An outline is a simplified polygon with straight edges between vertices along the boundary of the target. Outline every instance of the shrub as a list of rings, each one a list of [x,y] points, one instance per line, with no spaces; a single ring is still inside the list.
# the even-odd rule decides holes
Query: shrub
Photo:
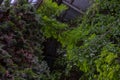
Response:
[[[5,80],[29,80],[39,80],[43,78],[41,75],[45,76],[49,76],[49,70],[45,61],[43,61],[42,50],[43,46],[41,45],[44,40],[44,38],[41,31],[41,23],[42,23],[40,19],[41,19],[39,15],[36,12],[36,10],[32,5],[25,2],[23,2],[27,0],[20,1],[22,0],[19,0],[19,2],[16,6],[12,6],[8,3],[9,1],[10,0],[6,0],[8,1],[4,4],[0,6],[0,12],[1,10],[0,17],[0,79]],[[21,4],[22,3],[24,4]]]

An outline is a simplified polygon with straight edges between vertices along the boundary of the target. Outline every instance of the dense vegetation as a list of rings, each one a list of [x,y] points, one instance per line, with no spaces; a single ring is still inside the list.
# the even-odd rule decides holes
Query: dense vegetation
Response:
[[[62,5],[59,6],[51,0],[45,0],[41,6],[37,10],[31,5],[26,2],[26,0],[19,0],[18,5],[14,6],[10,6],[8,1],[0,7],[0,63],[0,79],[3,80],[80,80],[120,80],[120,22],[119,17],[120,11],[120,0],[95,0],[93,4],[84,15],[80,19],[72,21],[67,23],[63,23],[57,20],[57,18],[63,10],[67,8],[66,6]],[[44,47],[43,43],[50,38],[52,38],[58,41],[61,45],[56,53],[60,55],[59,56],[52,65],[54,65],[54,68],[60,66],[60,69],[49,70],[51,68],[48,64],[44,59]]]
[[[43,46],[41,45],[44,40],[44,38],[41,31],[41,22],[42,22],[36,12],[35,8],[31,5],[24,1],[24,2],[21,0],[19,0],[19,3],[15,6],[10,6],[9,0],[3,5],[1,5],[0,11],[0,53],[0,79],[3,80],[39,80],[43,78],[42,74],[43,75],[48,76],[49,70],[46,62],[41,59],[43,59],[42,52],[42,48]]]

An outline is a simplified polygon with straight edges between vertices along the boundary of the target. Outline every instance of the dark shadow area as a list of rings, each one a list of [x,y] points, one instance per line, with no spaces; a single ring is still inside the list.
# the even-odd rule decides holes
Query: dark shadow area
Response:
[[[43,52],[44,60],[48,63],[48,67],[49,65],[51,72],[54,68],[53,65],[54,67],[54,63],[59,56],[58,52],[57,54],[57,49],[59,49],[61,45],[56,39],[52,38],[49,38],[43,43],[44,47]]]

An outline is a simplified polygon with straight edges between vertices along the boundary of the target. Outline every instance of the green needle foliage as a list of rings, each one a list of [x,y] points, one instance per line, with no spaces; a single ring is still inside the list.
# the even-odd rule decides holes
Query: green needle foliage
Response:
[[[39,7],[41,8],[38,8],[38,14],[40,14],[43,22],[43,23],[42,27],[43,25],[42,29],[44,36],[48,38],[52,37],[56,38],[59,36],[55,34],[59,34],[66,29],[67,29],[67,24],[64,24],[56,20],[56,17],[59,16],[62,11],[66,9],[66,6],[63,5],[59,6],[54,2],[51,1],[53,0],[45,0],[44,2],[43,0],[43,4]]]
[[[68,60],[78,66],[84,73],[84,75],[80,78],[84,80],[86,79],[89,80],[105,80],[116,80],[120,79],[120,65],[119,61],[120,53],[120,34],[119,15],[119,10],[118,10],[120,7],[118,4],[119,4],[119,1],[111,0],[105,0],[103,1],[95,1],[95,2],[84,16],[82,21],[79,25],[79,26],[67,32],[62,33],[63,35],[67,35],[63,38],[63,36],[60,37],[61,42],[66,46],[67,52],[67,56]],[[117,4],[112,4],[115,3]]]
[[[51,37],[57,38],[58,41],[62,43],[63,49],[64,47],[66,51],[67,67],[66,69],[70,69],[74,65],[80,67],[78,68],[84,72],[84,73],[80,79],[83,80],[119,80],[120,78],[120,61],[119,63],[120,55],[120,26],[119,21],[120,15],[119,17],[120,9],[120,1],[116,0],[94,0],[94,2],[93,4],[84,15],[81,22],[76,24],[79,26],[73,26],[75,27],[71,29],[68,27],[64,27],[62,26],[66,24],[59,24],[59,22],[55,21],[57,20],[53,21],[54,16],[56,16],[59,9],[55,10],[56,12],[54,12],[54,8],[55,9],[57,8],[56,4],[53,3],[53,4],[49,2],[48,0],[45,4],[49,4],[49,6],[47,5],[42,6],[43,10],[44,8],[44,12],[43,21],[45,22],[43,30],[44,35],[47,37]],[[55,14],[55,15],[51,12],[53,11]],[[42,10],[40,12],[42,15]],[[52,4],[52,6],[50,6],[50,4]],[[53,5],[54,5],[56,6],[53,7]],[[52,7],[53,10],[51,10]],[[63,28],[63,30],[60,29]],[[50,8],[50,12],[49,11]],[[51,18],[52,16],[52,20]]]

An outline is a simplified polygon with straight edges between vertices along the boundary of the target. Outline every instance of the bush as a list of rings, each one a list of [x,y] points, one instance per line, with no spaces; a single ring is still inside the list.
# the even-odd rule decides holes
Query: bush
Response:
[[[43,61],[42,50],[43,46],[41,44],[43,43],[44,39],[44,38],[41,31],[41,23],[42,23],[40,19],[41,19],[39,15],[36,13],[36,9],[31,5],[23,1],[19,0],[19,3],[15,6],[13,6],[9,5],[8,0],[6,3],[0,6],[0,12],[1,10],[0,17],[0,79],[5,80],[14,80],[12,79],[19,80],[39,80],[43,78],[42,75],[45,76],[49,76],[49,70],[45,61]],[[21,4],[21,2],[23,3],[25,4]]]
[[[87,79],[92,80],[96,79],[101,80],[103,79],[108,80],[116,80],[120,78],[120,69],[119,59],[120,55],[120,42],[119,44],[120,39],[120,35],[119,30],[120,32],[119,17],[119,8],[120,8],[118,4],[119,2],[118,1],[110,0],[98,1],[96,0],[92,7],[86,12],[86,13],[83,17],[82,21],[79,25],[77,28],[77,26],[73,29],[72,30],[68,30],[62,33],[62,35],[58,38],[63,45],[66,46],[67,54],[67,58],[70,63],[68,64],[72,66],[73,66],[73,64],[78,66],[84,73],[84,75],[80,78],[83,80]],[[113,4],[113,2],[116,3],[118,3],[117,4]]]
[[[76,21],[72,21],[72,22],[76,22],[77,25],[71,28],[71,27],[70,23],[62,23],[57,21],[56,18],[66,7],[62,5],[58,6],[57,4],[52,2],[52,0],[45,0],[43,4],[37,10],[31,5],[25,2],[22,2],[25,4],[19,4],[16,6],[12,6],[8,5],[8,3],[1,6],[0,8],[2,12],[0,14],[0,53],[1,51],[0,58],[0,78],[3,80],[9,80],[14,78],[16,80],[50,80],[69,79],[77,79],[75,78],[71,78],[72,74],[76,71],[78,73],[84,72],[81,75],[80,80],[119,80],[120,78],[120,34],[119,13],[120,9],[119,2],[118,0],[104,0],[100,1],[98,0],[94,0],[93,4],[83,16],[81,20]],[[49,69],[46,62],[43,59],[42,51],[43,47],[42,43],[49,38],[54,38],[61,43],[62,47],[62,48],[58,50],[58,53],[65,53],[65,54],[56,59],[55,65],[53,66],[64,66],[64,69],[62,70],[57,69],[49,73]]]
[[[120,66],[119,62],[120,44],[120,35],[119,30],[120,32],[119,19],[119,12],[120,10],[119,1],[115,0],[102,0],[104,1],[95,0],[92,6],[91,6],[83,17],[81,22],[77,24],[79,26],[74,26],[72,29],[68,27],[63,27],[63,30],[61,30],[61,26],[62,28],[63,24],[59,25],[54,25],[56,24],[51,17],[53,18],[54,16],[52,12],[48,12],[51,14],[46,14],[45,14],[43,18],[45,22],[45,26],[43,30],[44,31],[44,35],[48,37],[52,37],[57,38],[59,42],[61,42],[62,45],[66,52],[67,64],[66,72],[67,71],[68,73],[71,67],[72,69],[72,66],[78,66],[80,70],[82,70],[84,73],[80,79],[83,80],[92,80],[96,79],[100,80],[104,79],[109,80],[116,80],[120,78]],[[53,10],[53,7],[46,5],[45,6],[46,7],[45,9],[43,8],[45,11],[47,13],[47,9],[48,10],[52,8]],[[42,14],[42,9],[41,12]],[[59,32],[60,29],[61,31]]]

